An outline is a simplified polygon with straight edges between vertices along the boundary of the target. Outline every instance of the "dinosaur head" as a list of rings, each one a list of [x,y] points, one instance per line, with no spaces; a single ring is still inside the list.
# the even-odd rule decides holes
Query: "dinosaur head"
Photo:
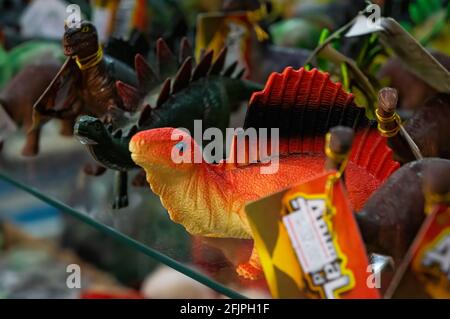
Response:
[[[94,25],[87,21],[82,21],[79,27],[70,27],[66,26],[63,38],[64,55],[73,57],[77,56],[81,58],[87,57],[95,53],[98,49],[98,36],[97,31]]]
[[[74,127],[74,135],[79,139],[82,144],[90,145],[94,145],[99,144],[109,139],[109,134],[107,130],[101,121],[97,118],[89,116],[81,116],[77,121]]]
[[[194,159],[194,152],[199,152],[198,155],[201,155],[201,150],[199,146],[187,132],[178,129],[170,128],[159,128],[140,132],[133,136],[129,145],[129,149],[132,154],[132,158],[135,163],[143,168],[148,172],[153,172],[157,171],[162,172],[171,172],[176,174],[189,171],[195,168]]]

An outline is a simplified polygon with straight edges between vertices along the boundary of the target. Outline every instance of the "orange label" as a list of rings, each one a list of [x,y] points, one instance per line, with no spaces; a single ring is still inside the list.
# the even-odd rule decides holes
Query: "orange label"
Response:
[[[341,298],[380,298],[379,289],[367,283],[371,275],[368,259],[362,239],[343,185],[339,180],[332,187],[328,196],[327,182],[335,173],[326,173],[318,178],[247,205],[246,210],[265,275],[274,298],[326,298],[330,299]],[[274,231],[278,234],[276,239],[273,235]]]

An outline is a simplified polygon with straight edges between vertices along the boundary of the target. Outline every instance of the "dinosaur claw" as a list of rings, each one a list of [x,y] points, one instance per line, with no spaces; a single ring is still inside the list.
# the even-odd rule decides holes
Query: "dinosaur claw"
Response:
[[[251,261],[239,264],[236,268],[236,273],[237,271],[238,275],[246,279],[251,280],[256,280],[260,278],[262,274],[262,269]]]

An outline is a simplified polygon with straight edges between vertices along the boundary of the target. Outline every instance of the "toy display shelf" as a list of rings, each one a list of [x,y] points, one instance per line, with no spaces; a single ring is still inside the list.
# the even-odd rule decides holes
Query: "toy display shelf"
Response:
[[[86,176],[83,171],[84,164],[94,162],[86,148],[73,137],[61,137],[58,133],[58,128],[54,122],[45,127],[41,137],[40,155],[28,159],[20,155],[24,140],[24,132],[17,132],[8,138],[0,155],[0,179],[17,187],[65,213],[69,214],[99,230],[116,238],[130,247],[147,255],[161,262],[228,297],[235,298],[246,297],[246,291],[258,291],[267,295],[266,283],[262,280],[255,282],[239,278],[234,269],[236,264],[245,260],[249,256],[251,245],[250,241],[227,239],[204,239],[189,235],[182,226],[171,221],[157,196],[152,193],[149,187],[135,188],[130,183],[136,172],[129,173],[129,207],[118,210],[112,210],[112,199],[114,175],[110,170],[100,177]],[[7,210],[3,207],[0,202],[0,210]]]

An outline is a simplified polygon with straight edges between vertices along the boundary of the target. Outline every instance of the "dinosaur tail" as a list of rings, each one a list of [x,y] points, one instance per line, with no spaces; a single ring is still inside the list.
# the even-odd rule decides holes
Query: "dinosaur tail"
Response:
[[[381,137],[365,116],[365,109],[356,105],[352,94],[344,91],[341,84],[332,81],[329,74],[315,69],[308,71],[304,69],[294,70],[290,66],[281,73],[273,73],[269,78],[263,91],[254,93],[250,101],[245,121],[244,128],[279,128],[280,143],[279,148],[280,155],[297,154],[324,154],[325,135],[332,127],[340,125],[351,127],[355,130],[355,137],[350,160],[382,181],[387,177],[398,167],[398,163],[392,160],[392,152],[387,145],[385,138]]]

